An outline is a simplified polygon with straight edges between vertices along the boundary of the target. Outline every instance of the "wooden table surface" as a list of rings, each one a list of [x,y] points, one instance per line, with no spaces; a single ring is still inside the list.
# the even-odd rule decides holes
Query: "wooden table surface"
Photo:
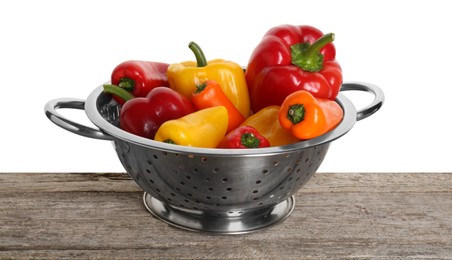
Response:
[[[125,173],[0,173],[0,259],[20,259],[29,258],[52,259],[157,259],[209,259],[213,258],[230,259],[266,258],[271,259],[339,258],[376,259],[396,258],[401,259],[452,259],[452,173],[316,173],[311,179],[296,195],[296,205],[293,213],[284,221],[267,229],[255,233],[231,236],[207,234],[181,230],[170,226],[151,216],[142,203],[143,193]]]

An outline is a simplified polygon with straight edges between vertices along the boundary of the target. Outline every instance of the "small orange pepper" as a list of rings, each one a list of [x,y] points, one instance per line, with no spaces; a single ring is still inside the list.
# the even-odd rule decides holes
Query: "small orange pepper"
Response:
[[[227,131],[228,133],[238,127],[245,119],[245,118],[229,99],[226,95],[217,81],[213,80],[207,80],[206,82],[197,85],[196,88],[197,89],[192,95],[191,100],[196,109],[200,110],[203,109],[218,106],[223,106],[227,109],[229,121]]]
[[[339,124],[343,117],[343,111],[339,104],[332,100],[314,97],[310,92],[303,90],[298,90],[287,96],[281,106],[278,117],[280,123],[282,127],[288,130],[296,137],[304,140],[314,138],[326,133],[331,130]]]

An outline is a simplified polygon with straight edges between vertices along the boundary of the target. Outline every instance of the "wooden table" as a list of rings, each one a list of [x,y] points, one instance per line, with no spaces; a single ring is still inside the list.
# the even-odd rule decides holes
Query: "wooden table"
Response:
[[[452,173],[316,173],[309,182],[296,195],[296,208],[290,217],[279,224],[255,233],[234,236],[216,235],[186,231],[172,227],[151,216],[146,210],[142,202],[142,192],[125,173],[0,173],[0,259],[21,259],[26,258],[59,259],[69,258],[80,259],[131,259],[158,258],[167,259],[184,258],[188,259],[211,258],[241,259],[254,258],[287,259],[322,258],[356,258],[360,259],[391,258],[402,258],[452,259]]]

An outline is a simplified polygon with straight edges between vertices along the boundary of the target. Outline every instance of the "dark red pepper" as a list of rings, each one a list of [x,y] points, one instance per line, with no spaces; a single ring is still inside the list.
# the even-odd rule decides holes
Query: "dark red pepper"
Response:
[[[160,62],[133,60],[129,60],[117,65],[112,72],[111,77],[111,84],[116,85],[126,90],[131,93],[136,97],[144,97],[154,88],[164,86],[169,87],[168,80],[166,74],[169,64]],[[117,96],[113,96],[118,103],[123,104],[125,101]]]
[[[136,135],[151,139],[153,139],[159,127],[166,121],[179,118],[194,112],[196,111],[189,99],[174,90],[167,87],[157,87],[151,90],[146,97],[134,97],[122,89],[116,86],[104,86],[104,91],[107,93],[114,94],[120,97],[126,101],[122,107],[120,113],[120,128],[126,131]]]
[[[218,148],[256,148],[269,147],[270,145],[268,140],[264,137],[254,128],[250,126],[240,126],[229,133],[225,136],[218,146]]]
[[[334,34],[330,33],[325,35],[319,30],[311,26],[280,25],[271,29],[264,35],[262,40],[255,48],[250,58],[246,72],[246,78],[250,96],[252,109],[255,113],[265,107],[272,105],[280,105],[289,94],[298,90],[305,90],[311,92],[315,97],[334,100],[338,93],[342,84],[342,73],[340,65],[335,59],[336,51],[333,44]]]

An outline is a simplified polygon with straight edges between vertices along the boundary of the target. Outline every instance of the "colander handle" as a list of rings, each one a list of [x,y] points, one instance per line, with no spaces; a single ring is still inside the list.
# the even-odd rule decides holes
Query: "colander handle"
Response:
[[[49,101],[45,106],[45,113],[49,120],[56,124],[64,129],[79,135],[91,138],[99,139],[104,140],[113,140],[113,137],[104,133],[99,130],[74,122],[66,118],[56,111],[58,110],[56,109],[65,108],[84,110],[85,101],[84,100],[69,98],[62,98]]]
[[[353,90],[358,91],[363,91],[371,93],[374,95],[374,100],[367,106],[358,111],[357,112],[356,120],[358,121],[366,118],[370,116],[376,112],[380,109],[385,99],[383,91],[377,86],[369,83],[355,82],[347,82],[342,85],[341,91],[349,91]]]

